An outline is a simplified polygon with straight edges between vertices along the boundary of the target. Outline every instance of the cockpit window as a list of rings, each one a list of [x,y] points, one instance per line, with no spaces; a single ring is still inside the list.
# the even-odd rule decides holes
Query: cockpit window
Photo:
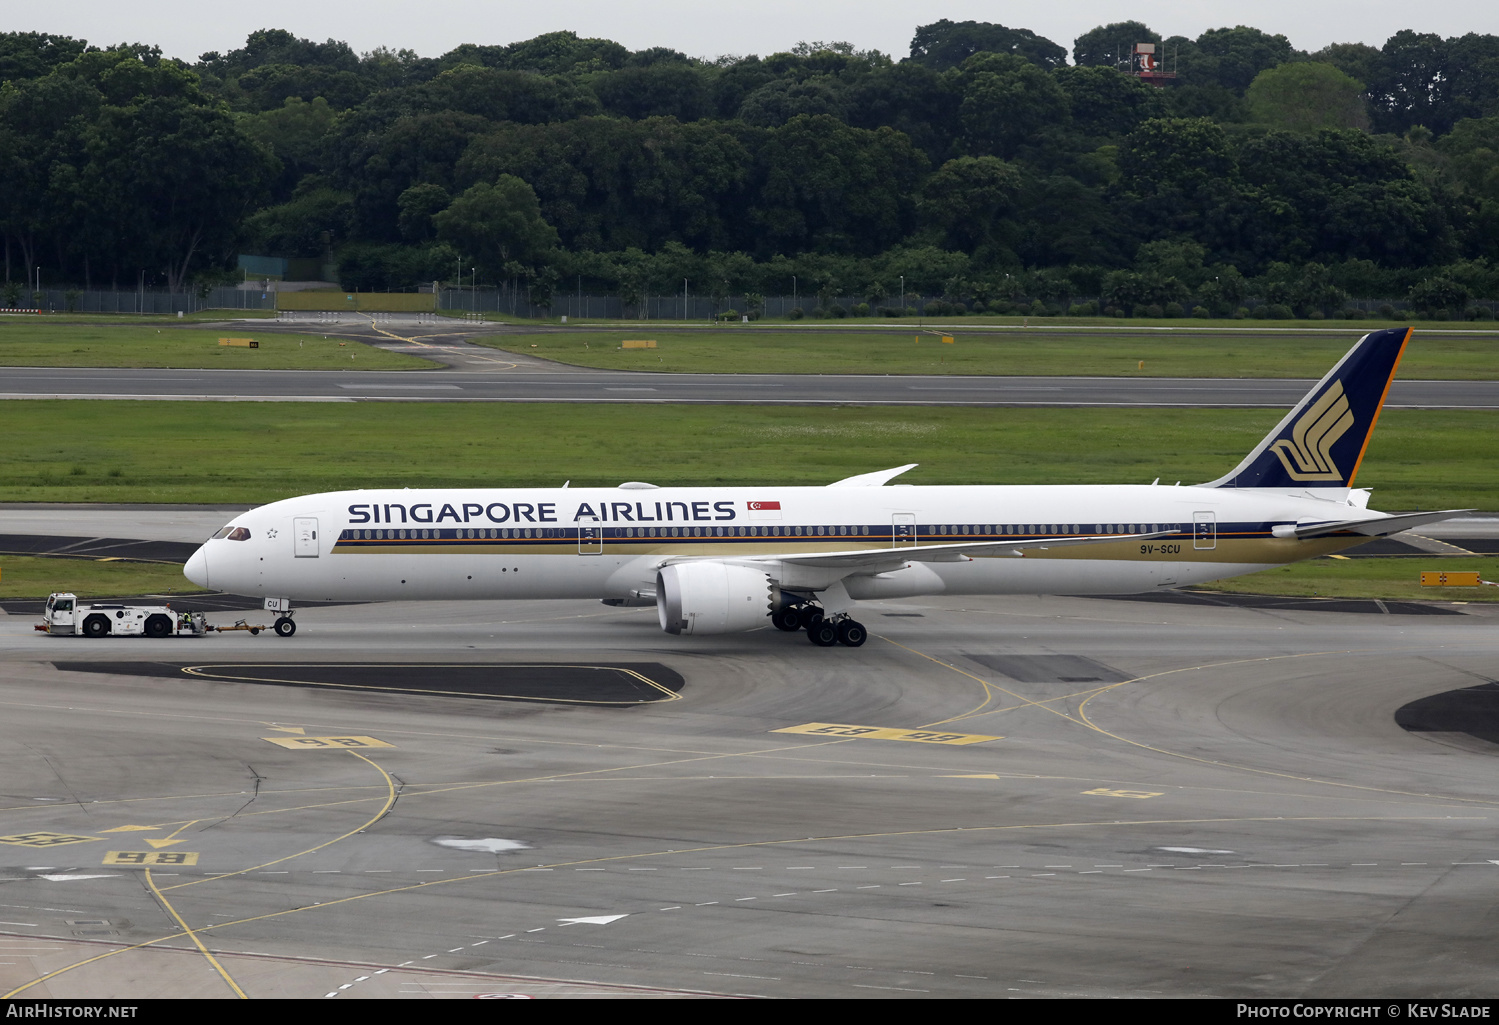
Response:
[[[222,528],[213,535],[211,539],[226,539],[238,541],[250,540],[251,534],[247,528],[240,526],[227,526]]]
[[[222,539],[226,537],[233,528],[232,526],[226,526],[221,528],[211,536],[210,540],[217,539]]]

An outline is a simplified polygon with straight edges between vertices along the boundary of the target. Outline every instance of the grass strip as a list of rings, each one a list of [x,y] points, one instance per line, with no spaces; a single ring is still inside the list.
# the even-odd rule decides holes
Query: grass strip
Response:
[[[353,340],[320,333],[288,334],[257,331],[253,325],[233,325],[207,330],[172,326],[40,323],[20,321],[0,321],[0,366],[216,369],[309,369],[398,370],[434,368],[440,364],[403,353],[392,352]],[[260,344],[258,348],[219,345],[220,338],[252,338]]]
[[[226,403],[15,400],[0,403],[0,500],[49,502],[260,503],[317,491],[385,487],[610,486],[632,479],[664,485],[824,484],[855,474],[913,461],[923,464],[900,479],[909,484],[1011,484],[1198,483],[1227,473],[1281,417],[1281,410],[856,407],[402,403]],[[1370,445],[1357,483],[1376,488],[1374,506],[1388,510],[1469,507],[1499,511],[1499,412],[1476,410],[1386,410]]]
[[[593,368],[692,373],[746,373],[1274,378],[1320,378],[1371,326],[1350,325],[1346,331],[1233,331],[1180,327],[1145,330],[1070,332],[1064,329],[978,332],[961,326],[935,333],[914,326],[868,331],[744,326],[702,330],[660,330],[648,323],[623,331],[568,331],[480,336],[472,341],[507,351]],[[1419,326],[1399,369],[1403,379],[1489,380],[1499,376],[1499,334],[1451,335],[1424,333]],[[624,340],[655,340],[656,348],[622,348]],[[941,342],[943,333],[955,339],[951,345]]]
[[[44,598],[52,592],[70,592],[87,597],[151,594],[181,594],[200,593],[204,590],[186,580],[179,565],[121,560],[104,561],[91,559],[0,555],[0,598]]]
[[[1499,582],[1499,557],[1402,557],[1347,558],[1321,558],[1287,565],[1245,576],[1213,581],[1193,589],[1297,597],[1374,598],[1385,600],[1413,600],[1467,602],[1499,602],[1499,587],[1422,587],[1419,582],[1421,570],[1478,571],[1482,579]]]

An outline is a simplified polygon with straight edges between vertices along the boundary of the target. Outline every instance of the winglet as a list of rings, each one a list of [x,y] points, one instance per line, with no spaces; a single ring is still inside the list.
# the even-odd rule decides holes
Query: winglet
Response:
[[[1312,487],[1327,488],[1352,487],[1370,437],[1411,334],[1410,327],[1374,331],[1364,336],[1230,474],[1201,486],[1216,487],[1286,489]]]
[[[898,467],[857,475],[828,484],[827,487],[876,487],[883,486],[890,480],[914,468],[920,464],[907,464]]]

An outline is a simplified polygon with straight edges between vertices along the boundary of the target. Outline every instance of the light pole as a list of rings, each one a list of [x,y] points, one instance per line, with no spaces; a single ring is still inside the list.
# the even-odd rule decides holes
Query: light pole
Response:
[[[684,278],[684,296],[683,319],[685,322],[688,318],[688,279]]]
[[[900,275],[900,299],[899,301],[901,309],[900,315],[903,316],[906,304],[904,289],[904,275]]]
[[[476,268],[471,268],[471,310],[477,313],[476,296],[476,287],[477,283]]]
[[[797,308],[798,305],[797,300],[797,280],[795,275],[793,275],[793,309]]]

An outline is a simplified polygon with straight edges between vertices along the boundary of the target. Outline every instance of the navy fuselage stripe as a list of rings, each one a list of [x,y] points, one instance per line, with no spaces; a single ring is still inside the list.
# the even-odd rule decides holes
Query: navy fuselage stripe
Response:
[[[570,526],[522,528],[349,528],[341,531],[334,549],[373,550],[396,546],[442,549],[463,549],[475,546],[535,547],[563,543],[646,545],[711,542],[748,545],[791,541],[878,544],[899,541],[914,543],[948,543],[1033,540],[1082,536],[1128,539],[1134,535],[1172,531],[1173,535],[1152,539],[1158,543],[1171,541],[1257,539],[1270,538],[1272,523],[1218,523],[1198,537],[1192,524],[1179,523],[1079,524],[913,524],[899,531],[892,525],[804,524],[662,527]]]

